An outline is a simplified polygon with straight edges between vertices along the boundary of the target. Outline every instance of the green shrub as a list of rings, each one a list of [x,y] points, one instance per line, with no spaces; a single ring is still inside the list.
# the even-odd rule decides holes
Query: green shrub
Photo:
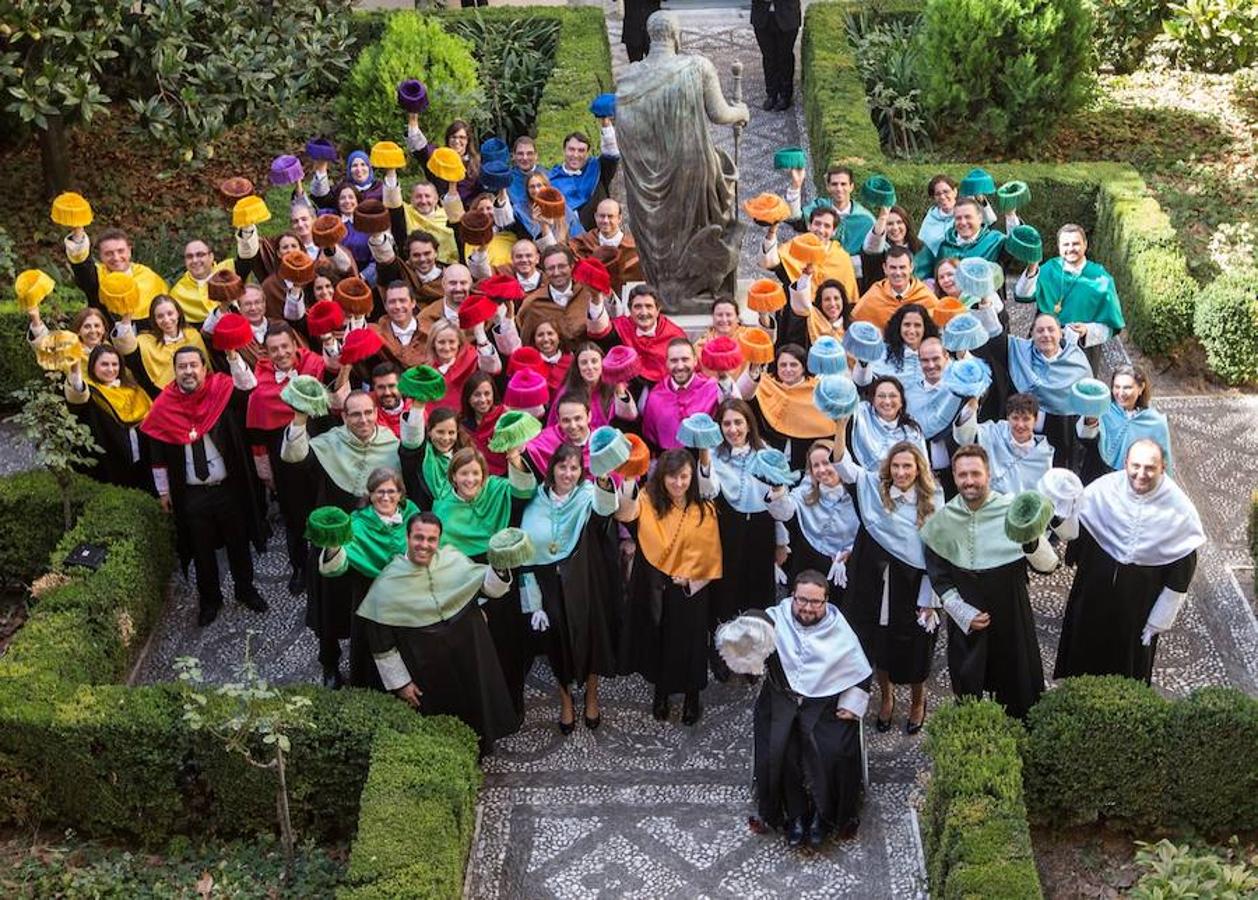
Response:
[[[1137,70],[1144,60],[1146,50],[1152,41],[1162,30],[1162,22],[1169,0],[1092,0],[1095,23],[1094,41],[1099,62],[1110,66],[1117,74],[1125,74]]]
[[[1186,0],[1182,3],[1171,3],[1164,29],[1175,43],[1174,54],[1177,62],[1190,68],[1213,72],[1230,72],[1258,62],[1258,4],[1251,0]]]
[[[1143,682],[1118,676],[1084,676],[1064,680],[1056,690],[1046,693],[1028,714],[1029,737],[1025,752],[1027,804],[1037,820],[1057,824],[1086,824],[1103,818],[1120,820],[1134,826],[1154,826],[1163,820],[1166,800],[1165,792],[1172,749],[1167,740],[1171,705]]]
[[[881,16],[873,17],[867,9],[847,15],[846,26],[848,39],[854,50],[865,89],[866,97],[883,145],[894,156],[905,156],[920,152],[929,146],[929,138],[920,98],[922,81],[920,27],[920,17],[884,20]]]
[[[922,818],[931,894],[938,897],[987,897],[1038,898],[1042,896],[1033,856],[1022,786],[1022,765],[1018,747],[1025,737],[1022,727],[993,702],[960,701],[936,711],[927,726],[926,751],[932,762],[932,771]]]
[[[1204,289],[1198,297],[1193,322],[1195,333],[1205,348],[1210,369],[1230,384],[1244,384],[1258,380],[1258,270],[1240,270],[1224,273]]]
[[[429,139],[439,143],[446,127],[455,118],[476,117],[484,102],[469,44],[446,30],[437,18],[412,12],[400,12],[389,17],[380,41],[362,50],[336,101],[338,133],[344,148],[368,148],[378,140],[398,140],[405,128],[405,113],[397,106],[396,91],[398,83],[408,78],[420,77],[427,87],[430,105],[419,121]]]
[[[1093,20],[1087,0],[927,0],[924,15],[924,70],[928,74],[924,99],[936,132],[957,146],[1014,149],[1024,139],[1044,138],[1063,116],[1082,108],[1091,97],[1094,81]]]
[[[44,471],[31,471],[0,478],[0,584],[9,587],[27,584],[46,571],[50,555],[62,537],[60,492],[51,474]],[[78,515],[85,503],[98,493],[99,484],[85,477],[74,481],[76,492],[73,502],[74,514]]]
[[[1222,837],[1241,831],[1252,831],[1258,824],[1258,701],[1233,688],[1209,687],[1197,691],[1187,698],[1171,703],[1167,740],[1176,760],[1169,768],[1165,802],[1168,820],[1211,836]]]
[[[538,104],[554,64],[554,54],[561,25],[555,19],[521,15],[518,19],[486,18],[474,7],[470,15],[446,19],[446,28],[468,42],[477,61],[478,78],[485,95],[483,131],[504,139],[510,146],[519,135],[527,134],[535,121]]]

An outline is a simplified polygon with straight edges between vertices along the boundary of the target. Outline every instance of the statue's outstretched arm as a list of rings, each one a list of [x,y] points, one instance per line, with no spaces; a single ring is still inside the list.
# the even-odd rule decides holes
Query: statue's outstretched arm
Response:
[[[745,103],[729,104],[725,99],[715,67],[710,60],[701,57],[701,67],[703,80],[705,108],[709,118],[713,123],[722,125],[747,124],[749,117],[749,112]]]

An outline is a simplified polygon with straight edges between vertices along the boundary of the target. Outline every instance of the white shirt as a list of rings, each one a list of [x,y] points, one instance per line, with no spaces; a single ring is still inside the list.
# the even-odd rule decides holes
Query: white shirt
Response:
[[[550,298],[554,303],[564,309],[571,300],[574,292],[574,285],[570,282],[566,290],[560,290],[553,284],[549,286]]]
[[[400,327],[390,319],[389,325],[392,332],[401,344],[405,345],[410,343],[418,328],[418,322],[416,318],[412,317],[408,326],[404,328]]]
[[[221,483],[227,476],[225,463],[221,454],[209,435],[204,435],[200,438],[204,444],[208,465],[209,474],[207,479],[203,481],[197,477],[193,460],[192,445],[185,445],[185,473],[186,483],[190,485],[211,485]]]

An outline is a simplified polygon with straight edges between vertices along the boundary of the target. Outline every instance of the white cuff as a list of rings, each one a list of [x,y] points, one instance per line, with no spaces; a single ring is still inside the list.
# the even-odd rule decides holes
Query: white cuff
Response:
[[[946,591],[941,599],[945,611],[965,634],[969,634],[972,620],[979,614],[980,610],[962,600],[958,591],[954,588]]]
[[[282,461],[289,463],[299,463],[306,459],[309,453],[309,434],[305,424],[289,423],[285,430],[281,444],[280,457]]]
[[[510,590],[513,580],[508,571],[505,578],[501,575],[491,566],[486,566],[483,580],[481,593],[490,598],[497,598],[503,596]]]
[[[838,708],[846,710],[852,713],[859,719],[865,715],[871,694],[858,686],[852,686],[840,693],[837,702]]]
[[[1186,598],[1186,592],[1175,591],[1169,588],[1164,588],[1160,593],[1149,614],[1146,625],[1156,633],[1160,633],[1169,630],[1175,623],[1178,613]]]
[[[399,652],[395,648],[380,654],[374,655],[375,663],[385,690],[394,691],[404,687],[412,682],[412,678],[404,663]]]
[[[1030,553],[1025,554],[1030,565],[1036,572],[1044,574],[1052,573],[1057,567],[1059,558],[1045,535],[1041,535],[1037,541],[1036,548]]]

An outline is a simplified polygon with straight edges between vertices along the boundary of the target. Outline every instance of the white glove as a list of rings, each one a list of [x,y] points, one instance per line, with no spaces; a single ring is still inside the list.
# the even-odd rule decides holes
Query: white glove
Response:
[[[242,259],[251,259],[256,256],[259,251],[259,242],[256,226],[246,226],[236,231],[237,243],[237,256]]]
[[[927,607],[919,609],[917,617],[918,624],[928,633],[934,633],[939,623],[939,615],[937,610],[933,608]]]
[[[847,585],[847,576],[845,559],[840,554],[835,557],[827,574],[827,580],[839,587],[844,589]]]
[[[392,236],[388,231],[371,235],[368,239],[369,249],[374,260],[379,264],[383,265],[392,262],[395,255]]]
[[[788,584],[788,577],[782,568],[775,563],[774,567],[775,577],[775,581],[779,584]]]
[[[550,624],[549,619],[544,610],[540,609],[532,613],[531,620],[531,624],[532,630],[539,632],[543,632],[547,630]]]

